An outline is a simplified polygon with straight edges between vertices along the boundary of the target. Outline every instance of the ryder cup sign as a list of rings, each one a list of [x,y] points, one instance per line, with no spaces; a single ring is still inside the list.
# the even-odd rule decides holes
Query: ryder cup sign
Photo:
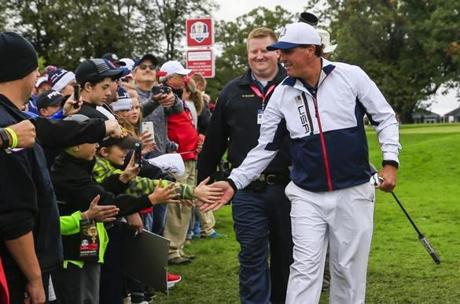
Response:
[[[195,73],[200,73],[205,78],[213,78],[215,75],[215,65],[213,51],[210,49],[196,49],[194,50],[187,50],[186,57],[187,57],[186,64],[187,69],[191,69]]]
[[[212,47],[214,38],[214,33],[213,22],[210,17],[203,17],[205,18],[186,19],[186,38],[188,47]]]

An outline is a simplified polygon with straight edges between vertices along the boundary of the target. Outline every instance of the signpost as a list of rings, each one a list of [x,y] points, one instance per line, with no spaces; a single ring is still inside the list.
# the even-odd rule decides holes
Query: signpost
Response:
[[[213,52],[210,48],[209,50],[187,50],[187,59],[186,61],[187,69],[192,69],[196,73],[200,73],[206,78],[213,78],[215,75],[215,66]]]
[[[214,41],[214,31],[213,20],[209,17],[202,18],[186,19],[186,29],[187,47],[213,47]]]
[[[194,73],[201,73],[206,78],[213,78],[215,75],[215,63],[213,50],[214,42],[214,25],[211,17],[203,17],[201,18],[186,19],[186,40],[187,44],[186,61],[186,67],[193,70]]]

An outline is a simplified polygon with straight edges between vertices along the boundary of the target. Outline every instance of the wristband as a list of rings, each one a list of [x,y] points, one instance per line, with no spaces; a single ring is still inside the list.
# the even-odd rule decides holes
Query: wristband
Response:
[[[224,181],[228,182],[234,191],[234,193],[236,193],[238,189],[237,188],[237,187],[233,180],[229,178],[226,178]]]
[[[16,148],[18,145],[18,139],[17,135],[14,130],[8,127],[4,129],[10,136],[11,138],[10,147],[12,148]]]
[[[10,144],[10,137],[8,133],[4,128],[0,128],[0,137],[2,141],[0,148],[3,149],[9,148]]]
[[[385,160],[383,161],[382,162],[382,167],[386,165],[389,165],[395,167],[397,170],[399,167],[399,166],[398,162],[391,160]]]

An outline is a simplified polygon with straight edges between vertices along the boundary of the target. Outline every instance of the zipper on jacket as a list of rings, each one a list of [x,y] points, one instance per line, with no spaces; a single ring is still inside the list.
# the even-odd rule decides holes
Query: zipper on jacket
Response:
[[[328,187],[328,191],[332,191],[333,189],[329,163],[327,149],[326,143],[322,129],[322,127],[318,108],[316,96],[312,95],[314,105],[315,109],[315,114],[317,119],[319,130],[322,154],[324,163],[325,170],[327,181]]]

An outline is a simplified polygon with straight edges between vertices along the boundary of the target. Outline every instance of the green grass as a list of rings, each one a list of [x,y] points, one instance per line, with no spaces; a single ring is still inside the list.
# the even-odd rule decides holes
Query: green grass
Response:
[[[376,304],[425,304],[434,303],[439,304],[460,303],[460,124],[448,124],[444,125],[421,125],[401,126],[401,143],[403,147],[397,187],[395,192],[422,231],[441,255],[442,264],[435,265],[418,240],[415,232],[389,193],[378,192],[375,211],[375,224],[373,242],[368,271],[367,294],[367,303]],[[225,207],[216,213],[218,230],[228,235],[227,239],[195,241],[185,249],[198,257],[191,265],[174,267],[169,270],[182,274],[183,281],[172,289],[169,296],[159,295],[154,303],[239,303],[238,292],[238,269],[237,256],[239,247],[235,239],[232,227],[231,211],[229,207]],[[381,158],[377,140],[373,131],[368,131],[370,156],[374,164],[380,164]],[[321,303],[327,303],[327,295],[322,295]]]

